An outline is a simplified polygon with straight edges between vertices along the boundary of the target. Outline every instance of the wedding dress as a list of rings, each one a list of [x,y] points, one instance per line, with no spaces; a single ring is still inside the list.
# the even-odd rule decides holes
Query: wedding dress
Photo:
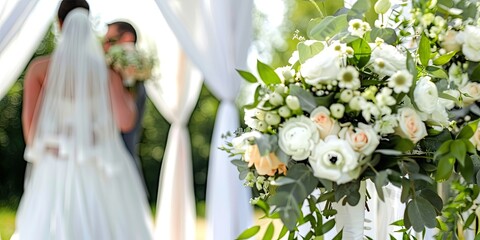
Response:
[[[51,59],[51,63],[41,99],[35,114],[38,123],[34,126],[31,144],[26,148],[25,159],[32,163],[32,171],[19,207],[16,218],[16,231],[12,239],[69,240],[99,239],[106,240],[136,239],[143,240],[152,239],[152,218],[143,187],[138,173],[129,153],[124,146],[114,120],[109,95],[108,74],[100,44],[91,29],[87,10],[76,9],[68,14],[63,26],[61,39]]]

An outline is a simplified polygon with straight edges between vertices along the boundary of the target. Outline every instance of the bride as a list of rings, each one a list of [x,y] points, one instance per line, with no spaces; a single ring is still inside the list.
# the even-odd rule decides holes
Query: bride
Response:
[[[132,98],[122,85],[122,81],[118,74],[108,70],[100,43],[94,34],[88,18],[88,4],[83,0],[64,0],[59,7],[59,20],[63,36],[51,57],[34,60],[29,67],[25,79],[24,100],[22,118],[26,142],[25,159],[32,163],[32,171],[17,213],[15,239],[152,239],[152,218],[141,182],[131,157],[123,145],[119,131],[133,128],[136,109]]]

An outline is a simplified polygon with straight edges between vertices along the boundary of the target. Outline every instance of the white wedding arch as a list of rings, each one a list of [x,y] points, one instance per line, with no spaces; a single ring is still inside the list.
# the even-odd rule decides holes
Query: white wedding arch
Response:
[[[216,148],[222,143],[221,134],[239,127],[238,115],[234,101],[240,87],[240,80],[234,69],[239,68],[245,69],[247,53],[251,40],[251,22],[252,0],[88,0],[94,20],[109,22],[116,19],[126,19],[134,23],[142,38],[139,44],[150,47],[155,45],[160,64],[161,80],[159,84],[148,84],[147,89],[149,97],[161,113],[171,124],[160,178],[156,219],[156,239],[195,239],[195,212],[190,144],[187,126],[188,120],[197,101],[203,79],[210,90],[220,101],[212,139],[207,187],[207,239],[233,239],[243,230],[251,226],[253,219],[253,210],[249,204],[250,192],[237,177],[236,169],[230,162],[227,155]],[[54,18],[60,0],[5,0],[0,3],[0,74],[0,97],[3,97],[24,69]]]
[[[253,217],[253,210],[249,203],[250,193],[238,179],[238,173],[228,159],[228,154],[217,149],[222,143],[221,134],[239,127],[238,114],[234,101],[239,90],[241,81],[236,72],[236,68],[245,69],[248,49],[251,43],[252,26],[251,17],[253,0],[89,0],[93,17],[100,22],[107,22],[117,19],[126,19],[134,23],[142,38],[139,44],[144,47],[156,46],[161,79],[158,84],[146,84],[149,97],[163,116],[171,124],[160,177],[156,219],[156,239],[195,239],[195,209],[190,144],[187,126],[188,120],[197,101],[203,79],[211,92],[221,101],[218,111],[211,144],[209,170],[207,185],[207,239],[233,239],[242,231],[252,225]],[[60,0],[3,0],[0,4],[0,70],[0,98],[3,97],[21,73],[53,20]],[[374,200],[373,211],[366,213],[366,218],[375,221],[368,225],[373,227],[365,233],[374,238],[384,235],[386,221],[380,221],[393,216],[385,216],[387,205]],[[400,214],[404,211],[401,206],[389,206],[390,214]],[[350,6],[357,0],[345,0],[345,6]],[[367,186],[371,192],[375,190]]]

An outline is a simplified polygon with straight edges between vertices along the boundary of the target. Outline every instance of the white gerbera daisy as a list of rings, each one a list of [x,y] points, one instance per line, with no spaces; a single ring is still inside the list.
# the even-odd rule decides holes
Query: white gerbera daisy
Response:
[[[413,76],[407,71],[405,70],[402,70],[398,71],[394,74],[388,79],[388,86],[393,89],[396,94],[403,92],[408,93],[412,84],[413,80]]]
[[[352,66],[348,66],[345,68],[341,68],[339,74],[338,72],[337,78],[339,81],[338,86],[341,88],[352,89],[354,90],[359,88],[361,84],[359,78],[359,74],[357,70]]]
[[[352,35],[362,37],[365,33],[365,26],[363,21],[359,19],[353,19],[349,21],[348,33],[349,31]]]

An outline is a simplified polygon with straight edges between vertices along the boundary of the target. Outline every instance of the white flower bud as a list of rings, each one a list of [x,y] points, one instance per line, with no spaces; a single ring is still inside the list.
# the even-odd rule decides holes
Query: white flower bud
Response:
[[[281,120],[279,115],[275,113],[271,112],[267,112],[265,116],[265,122],[270,125],[277,125],[281,122],[279,121]]]
[[[354,96],[349,103],[349,107],[353,110],[356,111],[360,111],[362,108],[362,103],[365,102],[364,98],[360,96]]]
[[[265,118],[265,112],[259,109],[255,109],[255,116],[258,120],[263,121]]]
[[[343,117],[345,110],[345,106],[343,104],[335,103],[330,106],[331,115],[335,118],[340,119]]]
[[[291,116],[291,112],[290,108],[286,106],[283,106],[279,108],[278,111],[279,115],[282,117],[287,118]]]
[[[340,96],[340,100],[343,102],[347,103],[350,102],[350,101],[353,97],[353,91],[349,89],[345,89],[347,90],[342,91]]]
[[[377,14],[384,14],[390,9],[391,5],[391,4],[390,0],[378,0],[374,6],[374,9]]]
[[[286,102],[287,106],[292,110],[296,110],[300,109],[300,103],[297,97],[295,96],[289,95],[288,97],[287,95]]]
[[[269,103],[273,105],[274,106],[278,106],[283,104],[284,100],[282,96],[278,93],[277,92],[273,92],[270,96],[269,101]]]
[[[258,121],[257,124],[257,130],[261,132],[265,132],[267,130],[268,126],[268,124],[264,121]]]

